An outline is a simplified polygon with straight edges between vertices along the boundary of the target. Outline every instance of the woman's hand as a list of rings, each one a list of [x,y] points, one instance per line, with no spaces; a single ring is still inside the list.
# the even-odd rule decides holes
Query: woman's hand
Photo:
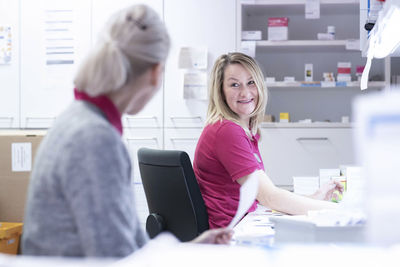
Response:
[[[211,244],[229,244],[233,234],[233,230],[226,228],[218,228],[220,229],[216,229],[208,230],[202,233],[202,234],[191,241],[192,243]]]
[[[337,200],[338,197],[336,193],[334,192],[338,191],[339,193],[343,193],[344,188],[342,184],[339,181],[333,180],[330,181],[324,184],[312,195],[309,197],[319,200],[325,200],[330,201],[334,196]]]

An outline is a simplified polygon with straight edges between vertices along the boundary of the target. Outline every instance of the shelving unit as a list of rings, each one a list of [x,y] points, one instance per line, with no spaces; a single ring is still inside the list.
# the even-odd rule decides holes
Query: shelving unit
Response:
[[[237,1],[237,46],[239,51],[241,46],[241,30],[257,30],[262,32],[262,40],[255,41],[256,51],[255,59],[259,62],[266,77],[275,77],[275,83],[266,83],[270,93],[267,113],[279,117],[279,112],[289,112],[293,121],[308,118],[321,121],[328,120],[333,121],[340,121],[341,116],[351,116],[351,100],[359,94],[379,90],[390,84],[390,60],[374,60],[370,73],[369,89],[365,92],[360,91],[355,72],[356,66],[365,66],[366,58],[361,57],[361,51],[353,46],[360,38],[359,18],[360,6],[359,0],[320,0],[320,19],[305,19],[305,0],[264,0],[248,1]],[[289,17],[289,40],[283,41],[268,41],[268,17]],[[343,82],[327,83],[321,82],[323,78],[323,72],[332,72],[337,76],[337,62],[352,62],[352,82]],[[299,105],[307,106],[308,102],[320,102],[320,107],[333,108],[328,112],[319,112],[317,108],[306,114],[299,112]],[[336,28],[335,40],[317,40],[317,34],[325,32],[330,24]],[[315,83],[304,83],[304,66],[307,62],[313,64],[313,76]],[[285,76],[291,76],[295,78],[295,82],[283,82]],[[329,103],[329,97],[335,104]],[[280,107],[277,102],[284,103]],[[298,108],[290,109],[291,105]],[[306,102],[299,103],[299,99]]]

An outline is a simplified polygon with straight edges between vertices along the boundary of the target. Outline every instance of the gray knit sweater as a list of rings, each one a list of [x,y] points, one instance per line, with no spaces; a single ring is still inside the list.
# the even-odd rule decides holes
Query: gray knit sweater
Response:
[[[68,109],[59,117],[42,142],[36,156],[35,163],[31,178],[28,196],[22,245],[23,254],[86,257],[123,257],[142,247],[148,239],[147,235],[142,231],[136,214],[133,191],[131,183],[131,165],[129,156],[119,134],[109,122],[98,108],[84,101],[74,101]]]

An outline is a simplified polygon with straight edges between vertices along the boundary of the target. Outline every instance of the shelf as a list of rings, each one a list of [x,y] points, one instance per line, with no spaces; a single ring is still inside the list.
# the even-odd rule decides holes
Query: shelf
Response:
[[[291,122],[287,123],[275,122],[264,122],[259,126],[262,128],[351,128],[353,127],[352,123],[328,122],[317,122],[307,123]]]
[[[258,50],[267,49],[270,51],[288,52],[292,51],[317,52],[354,52],[361,53],[359,49],[348,49],[348,47],[354,47],[356,40],[297,40],[275,41],[262,40],[260,41],[256,41],[256,46]],[[246,39],[241,41],[247,41]]]
[[[356,81],[348,82],[334,82],[334,84],[326,84],[321,86],[321,82],[314,82],[310,83],[304,82],[297,81],[299,82],[289,82],[277,81],[279,82],[270,83],[266,83],[267,88],[295,88],[299,87],[304,88],[355,88],[360,87],[360,83]],[[381,88],[385,87],[385,82],[383,81],[371,81],[369,82],[368,83],[368,88]]]
[[[321,46],[326,47],[324,46],[334,47],[338,46],[343,47],[341,46],[345,47],[348,41],[346,40],[296,40],[278,41],[274,41],[262,40],[260,41],[256,41],[256,45],[260,47],[288,47],[309,46]]]
[[[250,5],[304,5],[306,2],[306,0],[241,0],[241,4],[245,5],[249,4]],[[320,4],[359,4],[360,0],[320,0]]]

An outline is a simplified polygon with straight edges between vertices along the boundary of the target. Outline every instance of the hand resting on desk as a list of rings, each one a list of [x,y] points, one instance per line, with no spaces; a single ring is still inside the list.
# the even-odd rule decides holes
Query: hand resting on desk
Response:
[[[214,229],[208,230],[202,233],[202,234],[191,241],[192,243],[207,244],[229,244],[231,240],[233,234],[233,230],[226,228],[217,228],[219,229]]]

